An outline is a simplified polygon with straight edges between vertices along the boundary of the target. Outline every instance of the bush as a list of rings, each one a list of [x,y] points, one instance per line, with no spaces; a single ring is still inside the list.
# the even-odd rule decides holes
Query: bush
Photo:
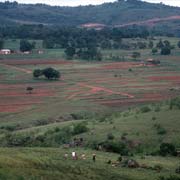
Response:
[[[9,131],[13,131],[17,129],[17,125],[2,125],[1,127],[0,125],[0,129],[3,129]]]
[[[156,112],[160,112],[161,110],[162,109],[158,106],[153,110]]]
[[[141,112],[144,113],[150,112],[151,110],[152,109],[147,106],[145,106],[141,108]]]
[[[47,68],[42,71],[44,76],[48,79],[56,79],[60,78],[60,73],[56,70],[50,67],[48,68]]]
[[[170,102],[170,107],[168,108],[173,109],[173,107],[177,107],[176,108],[180,109],[180,98],[179,97],[172,99]]]
[[[176,176],[172,176],[168,177],[160,176],[158,180],[180,180],[180,177]]]
[[[132,58],[136,60],[136,59],[141,57],[141,53],[137,52],[133,52],[131,56]]]
[[[39,77],[44,75],[47,79],[56,79],[60,78],[61,75],[60,72],[50,67],[48,68],[46,68],[41,70],[39,69],[35,69],[33,72],[33,77],[35,78],[39,78]]]
[[[175,172],[178,174],[180,174],[180,166],[177,168],[176,168]]]
[[[42,70],[38,69],[35,69],[33,72],[33,77],[38,78],[43,75],[43,74]]]
[[[108,141],[109,140],[113,140],[114,139],[114,135],[112,133],[108,133],[107,136]]]
[[[154,124],[154,126],[157,130],[157,134],[162,135],[166,134],[168,132],[160,125],[162,124]]]
[[[21,40],[20,43],[20,50],[21,52],[30,51],[34,48],[34,44],[29,42],[30,41],[25,40]]]
[[[164,156],[168,155],[172,155],[175,156],[176,154],[176,149],[174,145],[170,143],[162,143],[160,146],[160,152],[159,150],[160,155]]]
[[[152,50],[152,54],[154,54],[158,53],[158,49],[157,48],[153,48]]]
[[[129,151],[125,143],[119,142],[110,141],[106,141],[100,144],[103,148],[105,151],[109,152],[118,153],[122,155],[126,155],[125,156],[129,154]]]
[[[73,134],[76,135],[87,132],[89,130],[86,124],[87,123],[81,122],[83,123],[76,124],[74,125],[73,130]]]
[[[171,53],[171,48],[169,47],[163,47],[161,50],[161,55],[170,55]]]
[[[162,127],[161,127],[157,129],[157,134],[162,135],[166,134],[168,132]]]

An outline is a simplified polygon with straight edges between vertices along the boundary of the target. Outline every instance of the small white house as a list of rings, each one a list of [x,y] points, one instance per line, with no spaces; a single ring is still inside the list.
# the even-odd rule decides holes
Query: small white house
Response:
[[[1,49],[0,52],[0,54],[5,54],[6,55],[11,54],[11,50],[9,49]]]

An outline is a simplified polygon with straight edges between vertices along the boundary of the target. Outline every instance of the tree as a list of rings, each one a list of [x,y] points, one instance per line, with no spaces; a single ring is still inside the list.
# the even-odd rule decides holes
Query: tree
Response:
[[[166,46],[162,48],[161,51],[161,55],[170,55],[171,53],[171,48]]]
[[[148,47],[151,49],[155,46],[154,45],[153,41],[149,41]]]
[[[38,78],[43,75],[43,74],[42,70],[38,69],[35,69],[33,72],[33,76],[36,78]]]
[[[2,39],[0,39],[0,49],[2,49],[4,45],[4,40]]]
[[[138,42],[137,45],[139,48],[140,49],[145,49],[147,46],[148,45],[144,42]]]
[[[157,44],[156,47],[160,49],[161,49],[165,46],[164,45],[161,39],[160,40]]]
[[[154,54],[158,53],[158,49],[157,48],[153,48],[152,50],[152,54]]]
[[[162,143],[160,146],[160,154],[163,156],[170,155],[174,155],[172,156],[176,155],[176,149],[174,145],[170,143]]]
[[[42,71],[44,76],[48,79],[56,79],[60,78],[60,72],[50,67],[48,68],[47,68]]]
[[[21,52],[30,51],[34,48],[34,45],[28,41],[26,40],[21,40],[20,43],[20,50]]]
[[[133,52],[132,57],[133,58],[136,60],[137,58],[141,56],[142,55],[138,52]]]
[[[31,94],[34,88],[32,87],[27,87],[26,90],[29,94]]]
[[[49,38],[44,40],[43,41],[43,47],[49,49],[55,48],[54,47],[54,45],[55,43],[53,38]]]
[[[76,50],[73,46],[68,46],[65,51],[65,53],[68,59],[69,57],[69,59],[73,58],[74,54],[75,56]]]
[[[166,41],[165,39],[164,44],[166,47],[170,47],[171,45],[169,41],[167,39]]]
[[[180,49],[180,40],[177,45]]]

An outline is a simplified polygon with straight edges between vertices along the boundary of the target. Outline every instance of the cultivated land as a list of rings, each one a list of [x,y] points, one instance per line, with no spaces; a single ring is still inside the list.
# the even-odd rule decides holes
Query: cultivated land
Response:
[[[42,55],[17,55],[1,56],[0,65],[0,132],[1,146],[43,146],[42,148],[1,148],[0,151],[0,179],[7,179],[96,179],[151,180],[156,180],[161,175],[165,176],[174,175],[175,171],[179,164],[179,158],[168,157],[152,156],[150,154],[159,149],[159,145],[163,142],[170,142],[180,147],[179,119],[180,112],[177,108],[169,110],[169,100],[180,95],[180,51],[176,47],[171,56],[151,55],[150,49],[140,50],[141,54],[141,61],[133,61],[130,56],[133,51],[117,50],[107,50],[103,52],[104,61],[100,62],[89,62],[76,60],[72,61],[68,60],[63,60],[63,50],[47,50],[48,55],[46,58],[46,52]],[[105,163],[109,160],[116,161],[120,154],[97,152],[97,162],[93,164],[91,155],[95,152],[88,147],[96,141],[99,142],[105,141],[108,133],[112,133],[117,141],[124,135],[134,143],[141,144],[140,148],[132,149],[132,153],[138,154],[132,158],[137,160],[140,164],[145,164],[152,167],[158,165],[164,167],[160,173],[155,170],[142,168],[136,169],[131,169],[123,167],[114,167]],[[75,149],[79,154],[85,153],[87,156],[87,160],[72,161],[70,157],[64,162],[63,155],[68,152],[69,154],[74,150],[70,148],[66,149],[55,141],[48,144],[42,144],[39,139],[37,142],[37,137],[48,136],[50,142],[54,131],[58,132],[65,127],[69,127],[82,122],[86,122],[89,131],[79,135],[73,135],[70,139],[65,139],[64,144],[74,138],[83,138],[87,147]],[[38,68],[42,69],[46,67],[52,67],[60,71],[62,75],[61,80],[49,81],[43,78],[37,79],[33,79],[32,74],[33,70]],[[122,56],[127,62],[117,62],[107,61],[110,53]],[[153,58],[161,61],[161,64],[156,66],[145,64],[143,60],[147,60],[149,58]],[[149,105],[150,111],[145,113],[141,113],[141,107]],[[165,134],[158,134],[157,125],[166,130]],[[26,90],[28,86],[35,88],[30,95]],[[171,44],[177,44],[177,39],[171,37]],[[8,136],[13,136],[13,140],[6,141]],[[34,141],[27,141],[27,137],[31,137]],[[49,55],[56,51],[56,57]],[[45,146],[55,148],[43,148]],[[8,42],[13,46],[11,41]]]

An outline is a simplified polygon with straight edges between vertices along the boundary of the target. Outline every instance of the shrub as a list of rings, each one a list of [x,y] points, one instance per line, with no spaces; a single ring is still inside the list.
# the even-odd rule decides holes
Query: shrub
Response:
[[[157,134],[162,135],[166,134],[168,132],[165,130],[166,129],[162,127],[161,124],[154,124],[154,126],[157,130]]]
[[[159,171],[160,171],[164,168],[160,165],[158,164],[154,166],[153,169]]]
[[[47,79],[56,79],[60,78],[61,75],[59,71],[58,71],[53,68],[49,67],[50,68],[41,69],[43,70],[39,69],[35,69],[33,72],[33,77],[38,78],[39,78],[39,77],[44,75]]]
[[[158,106],[157,106],[154,111],[156,112],[160,112],[161,110],[162,109]]]
[[[136,60],[136,59],[141,57],[141,53],[137,52],[133,52],[131,57]]]
[[[32,137],[30,135],[26,134],[7,134],[4,140],[6,141],[6,145],[10,147],[15,146],[25,146],[29,144],[31,144],[32,140]]]
[[[60,74],[59,71],[56,70],[50,67],[43,70],[43,75],[48,79],[56,79],[60,78]]]
[[[164,156],[168,155],[172,155],[175,156],[176,154],[176,149],[174,145],[170,143],[162,143],[160,146],[160,152],[159,150],[160,155]]]
[[[171,48],[169,47],[163,47],[161,50],[161,55],[170,55],[171,53]]]
[[[129,151],[125,143],[112,141],[106,141],[100,144],[101,146],[102,144],[103,149],[108,152],[118,153],[122,155],[128,155],[129,153]]]
[[[176,108],[180,109],[180,98],[179,97],[172,99],[170,102],[170,107],[168,108],[173,109],[173,107],[177,107]]]
[[[141,112],[144,113],[150,112],[151,110],[151,108],[147,106],[145,106],[141,108]]]
[[[180,174],[180,166],[177,168],[176,168],[175,172],[178,174]]]
[[[17,125],[4,125],[0,127],[0,129],[3,129],[9,131],[13,131],[17,129]]]
[[[107,136],[108,141],[109,140],[113,140],[114,139],[114,135],[112,133],[108,133]]]
[[[119,156],[118,159],[119,162],[123,161],[122,160],[122,156]]]
[[[157,48],[153,48],[152,50],[152,54],[154,54],[158,53],[158,49]]]
[[[162,127],[161,127],[157,129],[157,134],[162,135],[166,134],[168,132]]]
[[[76,124],[74,125],[73,130],[73,134],[76,135],[87,132],[89,130],[86,124],[87,123],[81,122],[83,123]]]
[[[43,75],[42,70],[38,69],[35,69],[33,72],[33,76],[34,78],[38,78]]]
[[[176,176],[172,176],[168,177],[160,176],[158,180],[180,180],[180,177]]]

